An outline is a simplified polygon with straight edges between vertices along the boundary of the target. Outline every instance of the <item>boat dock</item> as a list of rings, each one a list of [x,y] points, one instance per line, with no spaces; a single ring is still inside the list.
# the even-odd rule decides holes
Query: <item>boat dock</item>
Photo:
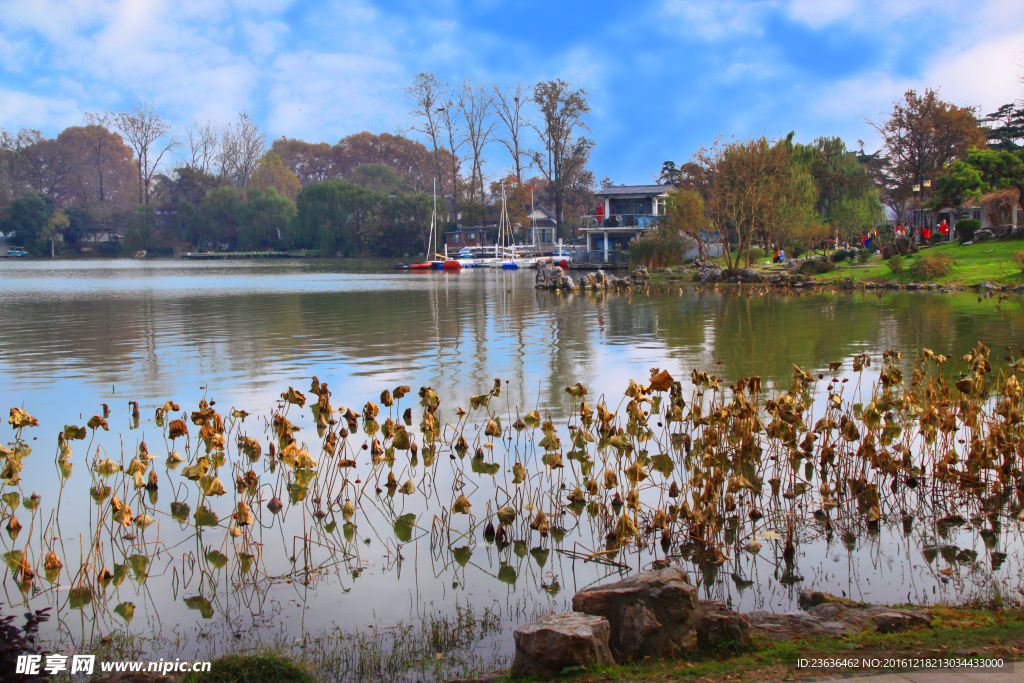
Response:
[[[180,258],[187,260],[211,260],[234,259],[282,258],[315,258],[319,257],[319,251],[300,250],[302,251],[282,252],[189,252],[181,254]]]

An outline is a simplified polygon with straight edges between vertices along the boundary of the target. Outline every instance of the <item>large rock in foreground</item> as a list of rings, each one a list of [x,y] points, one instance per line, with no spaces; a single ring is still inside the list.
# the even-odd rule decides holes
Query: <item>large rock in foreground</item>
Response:
[[[550,677],[560,674],[566,667],[614,665],[615,661],[609,648],[610,625],[607,619],[573,612],[542,617],[539,621],[524,625],[514,631],[515,653],[511,670],[511,677],[517,679],[532,675]]]
[[[699,618],[696,624],[697,643],[700,648],[713,650],[724,649],[741,650],[747,648],[750,644],[751,625],[746,616],[733,611],[720,601],[708,600],[702,600],[700,603]]]
[[[642,573],[623,581],[581,591],[573,597],[573,609],[578,612],[606,618],[611,626],[610,646],[615,654],[630,658],[652,655],[668,655],[681,650],[692,649],[696,640],[695,628],[697,619],[697,589],[689,584],[686,573],[674,566],[659,571]]]

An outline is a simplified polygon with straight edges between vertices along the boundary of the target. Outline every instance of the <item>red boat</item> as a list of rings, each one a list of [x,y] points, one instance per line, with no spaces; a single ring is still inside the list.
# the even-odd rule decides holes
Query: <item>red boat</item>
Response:
[[[408,270],[432,270],[437,269],[440,262],[424,262],[422,263],[408,265]]]
[[[461,264],[458,260],[452,259],[448,259],[443,262],[442,267],[443,270],[461,270]]]

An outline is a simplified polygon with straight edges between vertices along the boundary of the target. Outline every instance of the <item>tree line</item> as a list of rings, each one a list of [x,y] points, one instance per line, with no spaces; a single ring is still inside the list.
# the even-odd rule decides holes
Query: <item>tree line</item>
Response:
[[[1024,106],[1013,102],[982,118],[973,107],[963,107],[941,100],[932,88],[919,93],[911,88],[883,119],[868,122],[879,134],[883,147],[875,153],[849,149],[839,137],[821,137],[808,144],[794,143],[794,133],[776,141],[763,137],[722,142],[699,148],[688,163],[664,162],[659,179],[676,187],[659,230],[636,245],[632,251],[649,262],[665,263],[685,252],[680,241],[695,243],[704,257],[709,241],[719,244],[728,271],[750,266],[758,253],[753,247],[785,247],[797,252],[819,248],[828,262],[830,246],[856,241],[859,236],[887,225],[886,207],[897,223],[934,220],[928,213],[941,210],[961,211],[967,205],[981,206],[996,223],[1007,222],[1024,189]]]

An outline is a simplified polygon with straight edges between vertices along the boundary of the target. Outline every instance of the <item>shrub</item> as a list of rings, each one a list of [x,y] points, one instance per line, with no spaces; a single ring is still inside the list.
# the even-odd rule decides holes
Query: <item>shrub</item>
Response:
[[[981,224],[979,220],[975,219],[965,219],[956,222],[955,229],[960,243],[968,242],[973,240],[974,234],[980,227]]]
[[[629,249],[629,258],[632,268],[643,265],[651,269],[657,269],[681,264],[684,257],[691,245],[689,239],[678,234],[667,234],[660,232],[652,232],[630,241]]]
[[[944,277],[950,274],[955,264],[954,260],[949,254],[943,253],[920,255],[915,261],[911,269],[911,271],[916,278],[925,279],[929,280],[938,277]]]
[[[833,262],[837,263],[848,259],[853,257],[856,252],[854,250],[838,249],[833,252],[832,258]]]
[[[871,251],[867,249],[860,249],[857,253],[857,260],[858,264],[862,265],[867,264],[871,256]]]
[[[1024,272],[1024,250],[1020,250],[1022,251],[1017,251],[1011,254],[1010,258],[1021,268],[1022,272]]]
[[[836,268],[835,264],[823,259],[806,260],[801,266],[800,270],[802,274],[807,275],[824,274],[835,270]]]
[[[113,242],[99,242],[96,246],[97,253],[104,256],[120,256],[122,251],[121,243]]]
[[[314,683],[312,676],[304,669],[297,664],[281,656],[267,654],[265,655],[227,655],[213,662],[209,672],[199,673],[191,673],[185,676],[182,683],[264,683],[270,681],[277,683]]]
[[[35,612],[29,612],[25,614],[26,624],[21,629],[12,623],[15,617],[10,615],[0,618],[0,666],[5,673],[0,674],[0,681],[16,680],[26,683],[44,680],[44,676],[14,675],[18,656],[31,654],[42,655],[47,653],[40,646],[38,633],[40,625],[48,619],[49,607]]]
[[[751,261],[758,261],[762,259],[766,255],[766,251],[758,247],[750,247],[749,252],[750,250]]]
[[[888,266],[893,273],[901,273],[904,269],[904,262],[903,258],[899,254],[895,254],[889,258],[888,262]]]

